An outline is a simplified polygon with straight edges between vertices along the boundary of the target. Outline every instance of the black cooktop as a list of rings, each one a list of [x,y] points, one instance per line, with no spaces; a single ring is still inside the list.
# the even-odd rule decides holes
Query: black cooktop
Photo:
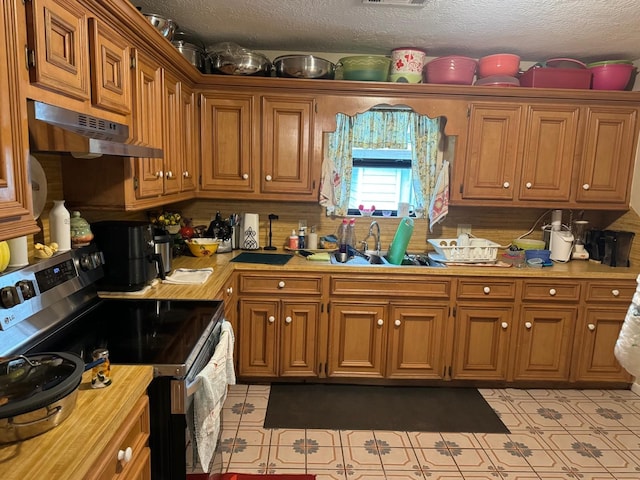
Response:
[[[124,364],[177,365],[184,363],[193,352],[198,342],[222,309],[222,302],[218,301],[115,299],[105,299],[29,349],[29,353],[52,351],[63,351],[77,353],[87,362],[91,361],[91,354],[95,348],[108,348],[110,362]]]

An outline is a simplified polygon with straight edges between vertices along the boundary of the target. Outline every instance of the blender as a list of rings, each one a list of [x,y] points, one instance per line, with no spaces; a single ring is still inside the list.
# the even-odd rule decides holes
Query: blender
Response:
[[[574,233],[575,241],[572,254],[572,259],[585,260],[589,260],[589,253],[585,247],[588,221],[582,220],[578,220],[574,222]]]

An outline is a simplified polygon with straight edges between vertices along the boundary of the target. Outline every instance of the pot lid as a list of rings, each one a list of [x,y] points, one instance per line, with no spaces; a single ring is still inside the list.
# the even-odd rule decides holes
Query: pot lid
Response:
[[[11,358],[0,363],[0,418],[6,418],[18,415],[42,408],[61,399],[74,391],[80,383],[84,369],[84,361],[78,356],[71,353],[42,353],[35,355],[23,355]]]
[[[47,197],[47,179],[43,168],[37,159],[33,155],[29,155],[29,169],[31,186],[32,190],[33,206],[34,219],[38,219],[44,208]]]

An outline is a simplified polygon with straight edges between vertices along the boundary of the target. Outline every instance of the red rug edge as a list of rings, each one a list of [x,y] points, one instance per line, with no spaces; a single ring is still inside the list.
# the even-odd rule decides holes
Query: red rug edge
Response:
[[[275,480],[315,480],[317,475],[309,474],[249,474],[237,473],[211,474],[202,473],[200,474],[187,474],[187,480],[250,480],[254,479]]]

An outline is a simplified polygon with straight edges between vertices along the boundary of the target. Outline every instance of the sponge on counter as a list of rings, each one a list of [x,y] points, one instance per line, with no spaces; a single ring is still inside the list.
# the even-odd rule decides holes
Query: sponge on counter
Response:
[[[306,257],[308,261],[330,261],[330,254],[326,252],[321,252],[319,253],[315,253]]]

